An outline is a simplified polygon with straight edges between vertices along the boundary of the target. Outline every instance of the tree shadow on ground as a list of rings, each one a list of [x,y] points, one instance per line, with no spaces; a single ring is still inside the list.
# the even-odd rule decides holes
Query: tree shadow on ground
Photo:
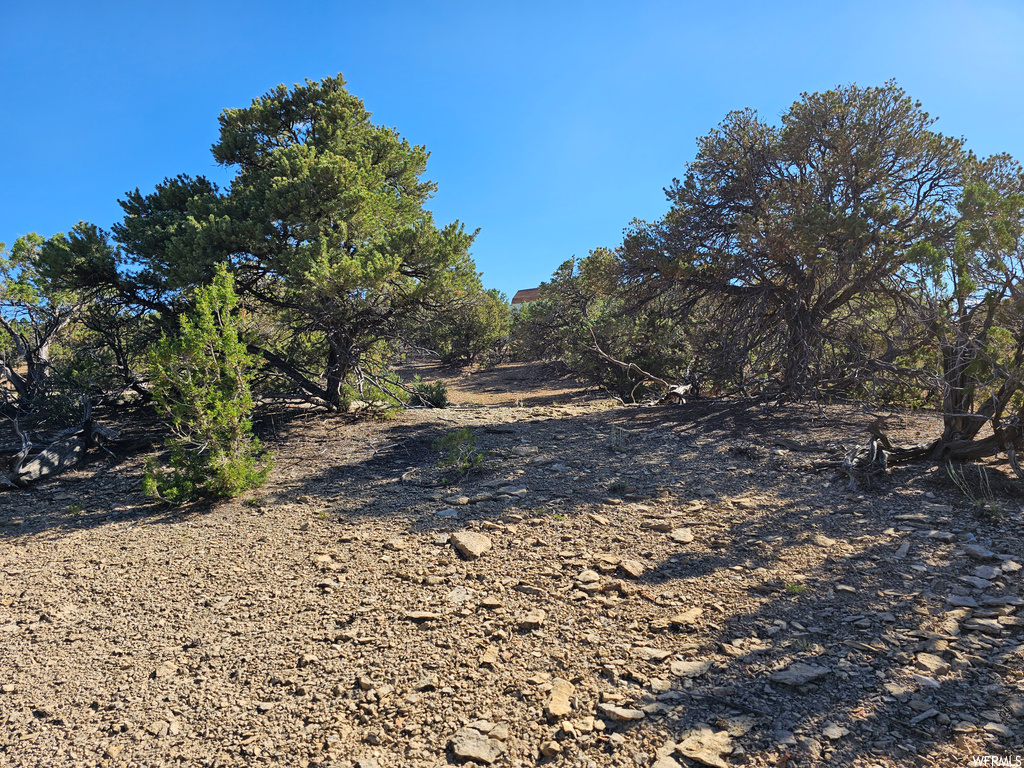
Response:
[[[760,712],[747,735],[733,739],[747,751],[787,764],[868,764],[896,760],[943,762],[959,750],[1008,748],[958,724],[994,709],[1009,718],[1007,698],[1019,684],[1019,627],[994,636],[967,624],[1000,609],[982,598],[1020,587],[1014,581],[976,592],[961,579],[973,566],[962,553],[965,541],[1008,540],[1018,523],[977,517],[924,495],[942,485],[941,474],[915,466],[869,490],[850,491],[845,477],[815,473],[812,461],[858,441],[856,411],[766,410],[754,401],[709,401],[688,406],[553,413],[548,409],[517,412],[517,421],[498,421],[482,408],[470,423],[479,450],[490,453],[488,468],[461,478],[437,473],[435,441],[458,425],[431,419],[373,423],[298,415],[278,425],[276,484],[251,495],[252,511],[299,503],[325,514],[318,525],[357,531],[364,520],[388,520],[388,531],[416,540],[422,534],[424,552],[445,536],[467,528],[489,532],[509,569],[509,609],[544,604],[551,618],[544,646],[578,640],[581,624],[598,637],[630,639],[624,647],[607,647],[598,639],[583,659],[564,659],[565,674],[598,679],[601,689],[623,692],[638,704],[662,704],[667,708],[634,727],[677,736],[701,722],[723,729],[738,715]],[[74,496],[105,512],[79,521],[51,509],[27,527],[5,525],[0,536],[33,536],[130,518],[169,524],[183,518],[138,500],[136,478],[97,476],[76,480]],[[678,660],[709,661],[711,666],[693,678],[671,673],[671,662],[651,663],[634,655],[646,645],[671,650]],[[825,667],[823,676],[800,687],[774,682],[771,676],[795,662]],[[973,597],[979,606],[954,636],[945,628],[950,596]],[[921,653],[935,654],[952,669],[924,683]],[[536,652],[534,633],[512,633],[506,644],[524,656]],[[465,562],[449,559],[466,577],[487,576],[488,560]],[[582,571],[597,568],[606,587],[591,595],[578,579]],[[456,498],[488,497],[455,508],[457,517],[438,517]],[[693,607],[703,610],[694,622],[672,625],[672,617]],[[620,570],[627,558],[647,567],[638,578]],[[395,549],[395,565],[411,571],[414,558]],[[681,545],[671,531],[689,527],[694,541]],[[388,607],[398,622],[406,606]],[[672,683],[659,694],[654,679]]]

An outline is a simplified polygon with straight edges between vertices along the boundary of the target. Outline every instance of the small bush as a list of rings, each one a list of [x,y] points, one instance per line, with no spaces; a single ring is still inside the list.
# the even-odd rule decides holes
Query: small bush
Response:
[[[476,449],[476,437],[467,426],[437,439],[433,444],[435,449],[441,452],[442,456],[437,465],[442,468],[450,468],[464,476],[482,467],[485,455]]]
[[[225,266],[219,266],[212,285],[196,291],[194,317],[182,317],[179,335],[173,338],[163,337],[149,359],[154,400],[159,414],[167,421],[173,433],[167,444],[171,449],[169,470],[153,460],[147,462],[143,490],[146,495],[177,505],[201,497],[228,498],[264,483],[272,466],[253,435],[249,417],[253,404],[249,386],[254,362],[239,339],[231,312],[238,302]]]
[[[443,381],[438,381],[431,383],[421,382],[418,377],[412,384],[413,395],[410,401],[417,401],[424,406],[431,408],[445,408],[449,406],[450,402],[448,398],[447,387]]]

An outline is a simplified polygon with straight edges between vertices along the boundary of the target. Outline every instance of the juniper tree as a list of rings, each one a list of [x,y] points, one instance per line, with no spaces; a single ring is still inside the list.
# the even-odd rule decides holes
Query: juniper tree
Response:
[[[150,356],[150,376],[156,409],[170,426],[170,472],[151,461],[148,465],[143,488],[148,495],[176,504],[205,496],[215,498],[231,497],[265,482],[271,467],[269,459],[261,455],[261,445],[253,435],[249,415],[254,405],[249,387],[255,362],[239,339],[237,326],[232,314],[238,303],[232,279],[222,264],[215,271],[212,283],[195,291],[194,313],[181,315],[179,334],[164,337]]]

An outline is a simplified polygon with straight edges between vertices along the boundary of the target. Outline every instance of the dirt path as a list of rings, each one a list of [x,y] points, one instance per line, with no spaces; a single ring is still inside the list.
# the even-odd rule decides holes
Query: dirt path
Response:
[[[54,484],[0,496],[0,765],[171,765],[430,766],[460,763],[522,766],[831,765],[966,765],[973,756],[1024,754],[1022,522],[1019,504],[992,474],[1003,517],[983,516],[937,469],[899,468],[878,488],[849,491],[846,478],[811,466],[858,440],[870,417],[853,407],[793,407],[769,413],[752,402],[699,402],[677,407],[622,408],[542,369],[518,366],[449,379],[455,409],[408,411],[389,421],[354,421],[296,408],[263,415],[262,431],[277,460],[272,482],[258,494],[213,508],[168,512],[137,494],[143,456],[100,459]],[[469,426],[486,466],[466,478],[440,471],[435,439]],[[908,443],[935,428],[927,416],[906,417],[895,426]]]

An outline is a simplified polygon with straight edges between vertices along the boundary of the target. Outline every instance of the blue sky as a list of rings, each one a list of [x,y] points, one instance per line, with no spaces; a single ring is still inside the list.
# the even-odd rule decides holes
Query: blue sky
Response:
[[[48,235],[86,219],[107,228],[121,216],[116,200],[137,186],[145,193],[163,178],[181,173],[204,174],[223,184],[230,176],[209,155],[221,109],[242,106],[276,85],[344,73],[351,91],[362,98],[377,122],[391,126],[432,153],[427,175],[440,186],[431,206],[439,223],[457,219],[482,230],[472,251],[486,285],[509,293],[544,281],[563,260],[599,246],[615,247],[631,218],[656,218],[667,210],[663,190],[694,155],[696,141],[733,109],[752,107],[773,121],[802,93],[845,84],[878,85],[893,77],[936,118],[943,133],[964,137],[977,153],[1008,152],[1024,160],[1024,2],[938,1],[920,2],[642,2],[331,2],[98,3],[0,3],[0,240],[9,243],[29,230]]]

